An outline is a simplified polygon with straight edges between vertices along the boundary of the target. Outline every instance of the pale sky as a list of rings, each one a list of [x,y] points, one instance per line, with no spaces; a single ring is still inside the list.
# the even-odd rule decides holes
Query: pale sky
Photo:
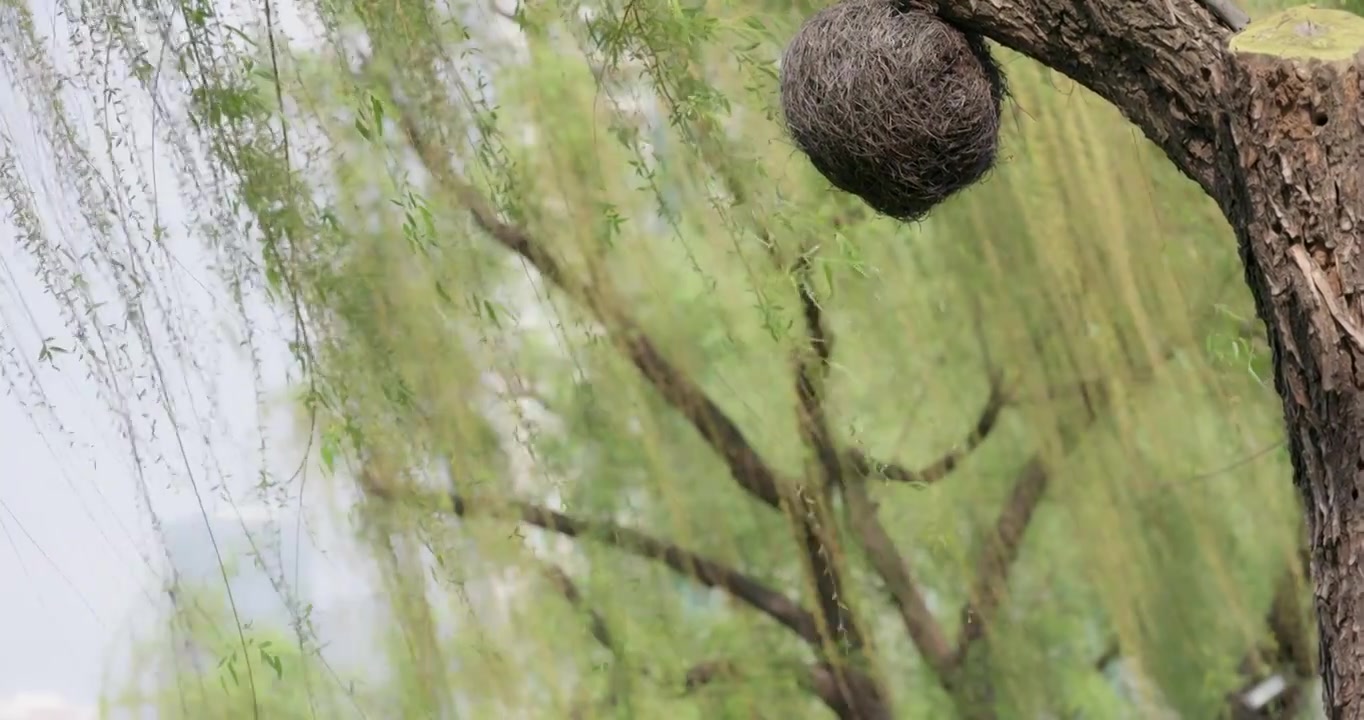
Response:
[[[259,301],[251,309],[264,383],[264,409],[253,394],[253,366],[241,346],[243,324],[199,239],[186,236],[186,215],[166,148],[156,148],[150,110],[135,90],[118,113],[130,119],[132,138],[126,138],[144,168],[156,168],[153,191],[160,223],[167,227],[175,266],[151,271],[175,307],[198,371],[173,356],[170,346],[156,342],[181,433],[177,438],[158,398],[149,395],[130,410],[145,436],[154,425],[157,438],[139,447],[145,462],[141,479],[100,386],[72,356],[57,356],[55,368],[38,359],[45,340],[69,348],[74,344],[59,305],[39,281],[29,256],[16,243],[16,228],[0,212],[0,347],[19,347],[18,358],[0,358],[7,379],[12,367],[34,372],[54,412],[34,408],[32,397],[0,397],[0,454],[8,463],[0,473],[0,684],[0,720],[91,717],[113,654],[127,648],[134,630],[145,632],[152,605],[162,601],[164,540],[191,546],[195,528],[214,527],[223,543],[244,524],[260,529],[262,516],[281,524],[277,531],[290,540],[296,528],[290,514],[260,501],[250,492],[264,466],[277,478],[289,477],[299,465],[302,446],[284,403],[290,359],[279,324]],[[308,479],[308,517],[298,558],[325,634],[327,613],[346,613],[344,638],[322,638],[332,662],[362,656],[365,635],[354,630],[376,602],[363,560],[350,532],[334,520],[343,501],[312,465]],[[36,136],[41,128],[8,67],[0,62],[0,146],[17,158],[17,174],[33,187],[47,230],[57,244],[78,255],[90,247],[69,191],[60,190],[61,176]],[[68,72],[74,69],[73,51],[53,0],[29,0],[37,25]],[[275,3],[277,25],[299,49],[310,44],[308,27],[291,3]],[[87,90],[69,111],[82,121],[89,137],[98,137],[96,90]],[[142,498],[143,487],[163,527],[158,538]],[[108,287],[95,287],[101,299],[117,298]],[[487,14],[485,19],[510,30],[511,23]],[[151,365],[133,350],[138,368],[150,371]],[[284,552],[285,571],[292,575],[292,552]],[[8,42],[0,16],[0,48]],[[219,0],[220,13],[237,16]],[[261,455],[261,426],[268,444]],[[219,487],[230,488],[230,503]]]
[[[143,631],[150,604],[160,601],[165,554],[152,530],[151,515],[140,503],[141,486],[116,416],[98,395],[100,387],[71,356],[59,357],[56,369],[38,361],[44,338],[69,349],[74,344],[57,302],[43,289],[29,256],[18,246],[15,226],[0,218],[0,347],[20,348],[19,356],[0,360],[8,379],[13,368],[33,368],[55,412],[32,408],[33,395],[0,399],[0,524],[0,720],[43,717],[36,708],[46,705],[90,706],[99,696],[110,650],[125,647],[140,611]],[[157,277],[189,325],[192,352],[203,365],[201,374],[185,374],[168,349],[161,350],[186,446],[184,462],[168,418],[152,416],[135,421],[145,434],[155,422],[158,437],[144,446],[145,484],[157,515],[167,528],[206,527],[205,514],[223,534],[263,511],[278,516],[249,492],[263,464],[279,477],[287,477],[298,464],[302,449],[283,404],[288,356],[281,337],[258,337],[268,401],[279,408],[263,420],[270,443],[263,459],[250,362],[238,346],[242,322],[196,239],[186,237],[184,212],[164,148],[153,156],[151,113],[134,105],[124,111],[140,136],[134,140],[147,167],[157,164],[155,195],[181,277]],[[85,234],[73,219],[70,194],[58,189],[59,174],[35,137],[39,129],[8,67],[0,66],[0,141],[18,160],[17,174],[33,185],[49,231],[61,245],[80,253]],[[347,580],[344,539],[320,517],[310,519],[301,555],[312,576],[306,581],[339,602],[364,591],[363,584]],[[29,3],[48,39],[67,37],[50,0]],[[84,105],[72,109],[93,134],[96,109],[87,91]],[[307,536],[320,536],[329,556],[318,559]],[[134,415],[160,406],[154,397],[135,406]],[[302,27],[296,17],[285,12],[285,29]],[[222,485],[232,489],[233,504],[212,488]],[[202,512],[191,488],[191,476],[205,503]],[[57,55],[71,63],[70,48],[61,43]],[[315,490],[324,486],[313,469],[310,481]],[[260,328],[274,327],[262,310]],[[95,288],[109,300],[109,288]]]

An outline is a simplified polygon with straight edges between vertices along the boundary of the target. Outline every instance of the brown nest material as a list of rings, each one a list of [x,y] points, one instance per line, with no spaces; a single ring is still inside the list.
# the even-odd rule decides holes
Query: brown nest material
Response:
[[[805,23],[784,52],[781,68],[781,95],[787,126],[795,143],[834,186],[857,195],[878,212],[904,220],[917,220],[950,195],[984,177],[997,156],[1001,103],[1007,91],[1002,76],[981,37],[965,34],[908,0],[847,0],[819,11]]]

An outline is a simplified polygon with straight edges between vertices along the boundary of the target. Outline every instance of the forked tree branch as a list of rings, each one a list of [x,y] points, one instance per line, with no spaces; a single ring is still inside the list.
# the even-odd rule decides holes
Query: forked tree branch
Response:
[[[775,620],[815,647],[819,647],[821,639],[815,618],[793,600],[759,580],[728,566],[637,530],[605,521],[585,520],[520,500],[476,501],[455,493],[441,493],[414,487],[394,488],[377,482],[365,472],[361,472],[360,482],[367,495],[376,499],[401,502],[438,511],[452,512],[457,517],[481,516],[519,522],[570,538],[592,539],[641,558],[656,561],[704,586],[724,590],[737,600]]]
[[[840,453],[851,471],[841,487],[852,527],[873,569],[881,579],[906,628],[907,633],[926,664],[946,688],[954,682],[954,650],[940,624],[931,612],[913,575],[906,555],[896,544],[880,519],[878,509],[865,486],[870,473],[868,457],[853,448]],[[994,426],[1006,403],[1001,376],[991,365],[980,313],[976,310],[976,331],[986,363],[990,367],[991,387],[989,400],[963,450],[950,453],[935,464],[931,476],[933,480],[944,477],[956,467],[958,461],[982,442]],[[897,467],[891,470],[903,480],[910,481],[909,472]]]
[[[841,453],[851,470],[851,476],[843,486],[843,494],[853,527],[872,567],[881,579],[906,628],[907,633],[927,665],[945,688],[955,685],[956,662],[955,651],[938,621],[929,609],[918,584],[914,579],[906,555],[897,546],[880,519],[878,509],[868,493],[866,482],[872,474],[871,460],[857,449],[850,449]],[[990,395],[963,447],[948,454],[920,473],[914,473],[897,466],[879,465],[878,470],[904,482],[931,482],[943,478],[953,470],[964,457],[981,444],[995,426],[1008,398],[1002,377],[991,361],[980,310],[976,307],[975,318],[976,334],[990,378]]]

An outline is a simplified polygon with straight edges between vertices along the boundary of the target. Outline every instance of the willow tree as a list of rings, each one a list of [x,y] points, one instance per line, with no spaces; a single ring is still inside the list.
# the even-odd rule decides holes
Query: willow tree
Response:
[[[785,87],[796,139],[834,184],[861,194],[883,212],[915,218],[956,188],[973,183],[991,164],[1002,87],[997,70],[971,33],[980,33],[1059,69],[1111,101],[1216,201],[1236,232],[1257,312],[1268,328],[1277,388],[1282,397],[1294,468],[1308,518],[1326,704],[1332,717],[1364,718],[1364,636],[1357,630],[1364,607],[1364,583],[1354,570],[1364,529],[1359,487],[1364,445],[1364,385],[1356,367],[1364,351],[1358,295],[1364,268],[1359,256],[1364,194],[1364,19],[1339,10],[1292,9],[1251,24],[1228,3],[1099,3],[1039,2],[848,3],[825,10],[794,41]]]
[[[97,79],[95,140],[121,172],[98,172],[65,99],[87,87],[55,70],[27,6],[6,2],[4,61],[23,85],[80,211],[45,226],[34,197],[44,182],[0,163],[12,220],[64,310],[79,360],[105,387],[115,414],[165,389],[168,358],[137,371],[110,339],[122,324],[156,358],[155,318],[174,302],[152,275],[176,277],[167,235],[204,239],[236,305],[266,294],[287,314],[324,465],[365,492],[359,509],[396,619],[388,652],[403,716],[687,717],[744,716],[936,717],[1146,716],[1163,708],[1193,718],[1245,707],[1241,687],[1279,672],[1298,690],[1314,665],[1294,606],[1297,512],[1274,464],[1239,464],[1270,455],[1274,426],[1254,379],[1265,363],[1243,320],[1251,304],[1216,206],[1191,194],[1188,179],[1215,188],[1224,165],[1217,105],[1198,106],[1190,92],[1224,76],[1228,32],[1196,3],[956,2],[913,10],[878,4],[881,40],[938,51],[967,76],[869,61],[866,32],[828,50],[983,104],[955,150],[915,169],[940,175],[927,202],[869,198],[872,208],[925,223],[900,224],[837,192],[791,149],[782,118],[779,57],[811,10],[782,3],[549,3],[511,8],[406,1],[308,4],[316,42],[296,47],[279,27],[280,8],[252,5],[259,23],[237,22],[213,4],[63,6],[84,80]],[[125,125],[140,91],[191,207],[185,228],[164,228],[140,205],[159,176],[119,153],[145,130]],[[982,41],[976,31],[1092,84],[1149,131],[1174,166],[1132,137],[1113,111],[1034,63],[1008,55],[1016,123],[998,122],[1006,93]],[[469,585],[491,576],[521,589],[494,611],[464,607]],[[895,86],[918,110],[880,119],[943,121],[944,101]],[[111,307],[89,291],[90,264],[115,281]],[[242,640],[243,674],[267,672]],[[861,175],[888,191],[908,175]],[[1001,155],[994,178],[957,194]],[[79,220],[95,247],[59,230]]]

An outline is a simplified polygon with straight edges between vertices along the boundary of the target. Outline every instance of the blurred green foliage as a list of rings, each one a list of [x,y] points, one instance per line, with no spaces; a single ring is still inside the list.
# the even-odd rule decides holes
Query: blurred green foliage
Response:
[[[614,519],[734,566],[813,607],[787,521],[746,498],[707,444],[608,340],[605,327],[471,223],[467,197],[424,167],[404,136],[417,130],[509,221],[595,288],[602,305],[630,315],[667,358],[719,403],[773,467],[797,477],[810,462],[798,430],[792,356],[806,344],[789,261],[807,256],[836,343],[827,392],[833,434],[879,459],[919,468],[962,444],[988,396],[990,372],[1003,371],[1012,400],[990,437],[945,480],[928,487],[873,483],[880,515],[949,638],[1016,476],[1040,457],[1051,479],[1024,536],[1003,606],[976,661],[1000,718],[1218,717],[1242,681],[1241,662],[1267,639],[1266,617],[1277,585],[1296,568],[1300,519],[1281,442],[1280,411],[1232,235],[1212,203],[1114,110],[1059,74],[999,49],[1013,91],[998,169],[916,226],[896,225],[828,186],[782,136],[777,91],[779,49],[812,6],[739,0],[669,3],[428,4],[419,0],[312,4],[324,43],[272,54],[262,27],[238,28],[184,0],[180,72],[195,92],[182,120],[206,138],[231,181],[226,200],[253,222],[226,240],[254,259],[280,303],[298,308],[309,333],[297,350],[311,372],[300,405],[316,415],[321,460],[338,486],[352,486],[361,465],[382,483],[405,482],[559,506],[575,516]],[[510,523],[370,501],[356,515],[382,575],[393,626],[373,629],[387,674],[364,682],[318,680],[301,689],[266,661],[254,667],[258,700],[199,678],[200,695],[161,705],[159,717],[206,717],[202,704],[268,717],[349,717],[359,696],[400,717],[824,717],[827,711],[796,685],[810,650],[775,623],[662,567],[591,539],[569,542]],[[958,706],[926,667],[840,517],[848,602],[870,628],[873,662],[904,718],[952,718]],[[743,672],[687,692],[686,673],[721,659]],[[582,598],[572,603],[542,570],[548,561],[565,567]],[[142,40],[113,32],[97,39],[136,58]],[[1092,424],[1082,400],[1088,387],[1110,398]],[[588,608],[611,630],[614,648],[593,638]],[[219,653],[242,653],[245,649],[226,632]],[[281,99],[288,110],[288,138],[276,122]],[[1095,665],[1116,646],[1121,663]]]

